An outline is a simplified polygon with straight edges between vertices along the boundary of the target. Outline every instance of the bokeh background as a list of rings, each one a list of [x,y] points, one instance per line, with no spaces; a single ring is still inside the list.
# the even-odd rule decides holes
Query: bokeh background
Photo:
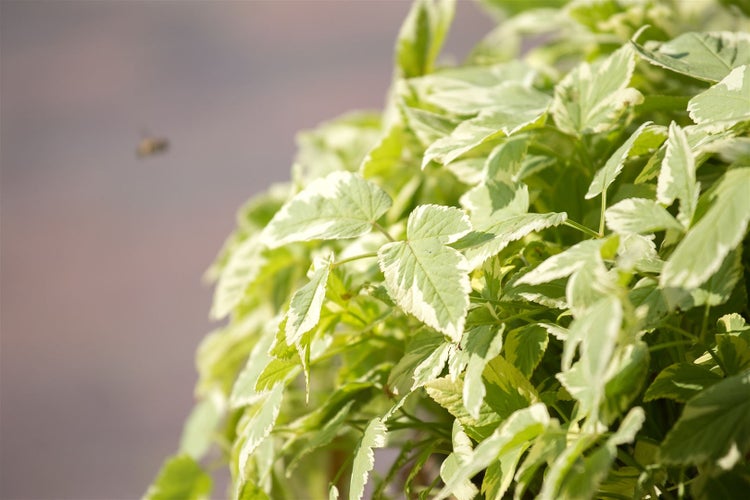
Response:
[[[411,3],[406,0],[187,2],[166,1],[0,0],[0,498],[5,499],[139,499],[165,457],[176,450],[183,421],[193,404],[193,353],[200,339],[215,326],[207,320],[211,291],[200,278],[234,225],[234,212],[247,197],[289,177],[295,133],[348,110],[380,108],[390,81],[394,39]],[[492,24],[472,1],[462,0],[444,54],[459,61]],[[134,151],[144,132],[168,137],[172,145],[165,155],[138,160]]]

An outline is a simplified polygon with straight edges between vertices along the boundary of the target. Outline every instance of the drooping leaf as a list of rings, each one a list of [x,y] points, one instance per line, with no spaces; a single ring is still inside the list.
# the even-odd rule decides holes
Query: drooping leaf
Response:
[[[144,500],[203,500],[208,499],[212,488],[212,479],[191,456],[184,454],[173,456],[165,462],[157,477],[144,496]]]
[[[454,482],[453,477],[459,473],[461,467],[466,461],[471,460],[473,452],[473,447],[470,439],[464,431],[463,427],[457,419],[453,422],[452,436],[453,452],[442,462],[440,469],[440,476],[446,484]],[[459,500],[470,500],[474,498],[479,491],[469,478],[462,480],[449,492]]]
[[[695,160],[684,131],[674,122],[670,124],[665,157],[661,165],[657,186],[657,200],[665,206],[671,205],[676,198],[680,203],[679,212],[677,218],[685,228],[689,228],[697,204],[700,186],[696,181]]]
[[[380,448],[386,445],[387,428],[380,418],[374,418],[369,423],[366,428],[355,453],[352,468],[352,472],[349,495],[349,500],[360,500],[364,494],[364,490],[370,472],[374,466],[374,455],[373,448]]]
[[[733,69],[741,65],[750,64],[750,38],[747,33],[733,32],[691,32],[682,34],[677,37],[654,48],[650,49],[633,42],[633,45],[640,55],[653,64],[687,76],[710,82],[717,82],[723,79]]]
[[[567,133],[576,135],[606,132],[616,127],[620,118],[627,108],[641,102],[643,97],[636,89],[628,87],[635,67],[634,51],[626,44],[605,59],[591,64],[584,62],[568,74],[556,87],[551,112],[559,129]]]
[[[727,378],[705,389],[689,400],[682,414],[663,441],[660,455],[661,463],[679,465],[697,465],[714,463],[725,469],[729,469],[750,450],[750,370]]]
[[[631,233],[646,234],[669,229],[682,231],[683,227],[669,212],[655,201],[641,198],[627,198],[608,208],[605,213],[605,218],[607,225],[611,230],[623,234]]]
[[[719,130],[728,128],[738,122],[750,120],[750,65],[743,65],[735,68],[717,84],[692,98],[688,104],[688,113],[695,123],[708,125],[711,130]]]
[[[261,442],[271,433],[279,414],[284,393],[284,384],[279,383],[275,385],[265,397],[253,406],[249,407],[238,427],[238,434],[244,441],[239,452],[238,462],[240,471],[244,471],[247,463],[251,455]]]
[[[663,289],[672,287],[689,289],[700,286],[714,273],[718,270],[728,253],[734,249],[744,237],[750,218],[750,197],[747,192],[750,181],[750,168],[736,168],[726,173],[711,197],[713,202],[705,214],[689,231],[666,262],[660,278],[660,285]]]
[[[620,173],[627,159],[637,140],[641,135],[652,123],[650,122],[645,122],[637,129],[631,135],[610,157],[605,164],[595,175],[591,183],[585,196],[587,200],[595,197],[606,191]]]
[[[325,297],[327,284],[333,256],[329,255],[318,259],[314,264],[309,276],[310,281],[296,292],[292,296],[285,325],[286,341],[288,345],[295,345],[303,335],[316,326],[319,322],[322,305]]]
[[[471,226],[465,213],[456,208],[431,205],[421,205],[410,214],[407,224],[407,240],[385,244],[378,252],[379,262],[389,294],[404,311],[413,315],[429,326],[448,335],[456,342],[460,340],[469,303],[468,296],[470,289],[467,260],[457,251],[445,245],[456,240],[471,230]]]
[[[409,78],[423,75],[431,72],[454,15],[455,5],[455,0],[419,0],[414,2],[401,28],[398,38],[396,50],[396,58],[399,70],[404,77]]]
[[[262,394],[256,390],[256,385],[261,374],[273,358],[267,353],[274,340],[275,334],[274,329],[269,329],[255,344],[247,360],[245,367],[239,374],[234,384],[230,395],[229,402],[231,408],[237,408],[255,403],[262,398]]]
[[[282,207],[268,224],[261,235],[261,242],[271,248],[279,247],[288,243],[321,239],[331,239],[354,238],[370,231],[374,222],[391,207],[391,199],[381,188],[357,175],[347,172],[334,172],[323,178],[315,180]]]
[[[669,366],[661,372],[647,390],[644,396],[644,401],[649,401],[661,398],[668,398],[683,403],[687,401],[700,392],[721,380],[721,376],[716,374],[706,367],[692,363],[680,362]]]

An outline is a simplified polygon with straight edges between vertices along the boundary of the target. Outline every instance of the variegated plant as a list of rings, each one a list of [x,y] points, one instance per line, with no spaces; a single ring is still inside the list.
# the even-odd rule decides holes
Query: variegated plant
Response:
[[[393,85],[383,114],[351,114],[302,134],[291,185],[275,186],[240,209],[237,227],[208,274],[218,281],[211,315],[229,320],[198,348],[197,406],[187,421],[178,453],[168,460],[145,496],[150,499],[196,499],[216,495],[239,499],[390,498],[741,498],[750,492],[750,336],[748,297],[750,278],[750,40],[747,2],[609,0],[483,1],[499,23],[459,67],[445,67],[435,62],[455,9],[452,0],[416,0],[398,37]],[[229,490],[212,493],[210,471],[220,466],[232,472]]]

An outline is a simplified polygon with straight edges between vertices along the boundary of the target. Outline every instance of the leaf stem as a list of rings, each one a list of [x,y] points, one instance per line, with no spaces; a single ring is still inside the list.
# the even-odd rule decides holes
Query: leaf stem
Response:
[[[377,252],[371,252],[363,254],[357,255],[337,261],[331,264],[332,267],[336,267],[346,263],[363,259],[377,257]]]
[[[395,242],[396,240],[390,235],[386,229],[377,222],[373,220],[372,224],[373,228],[377,229],[380,232],[385,235],[385,236],[389,241],[390,242]]]
[[[599,238],[603,235],[586,226],[575,221],[567,218],[563,224],[567,226],[578,230],[590,236]]]
[[[601,202],[600,220],[599,227],[599,237],[603,237],[604,233],[605,219],[605,213],[607,206],[607,191],[605,188],[602,192],[601,197],[602,197]]]

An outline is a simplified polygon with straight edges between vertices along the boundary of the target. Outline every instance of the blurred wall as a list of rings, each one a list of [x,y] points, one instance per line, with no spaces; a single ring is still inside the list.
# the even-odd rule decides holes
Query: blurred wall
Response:
[[[193,354],[199,340],[213,327],[207,320],[211,292],[199,279],[233,226],[235,209],[249,196],[289,176],[295,132],[352,109],[380,107],[390,80],[393,42],[410,4],[406,1],[341,1],[149,2],[0,0],[0,480],[2,499],[139,499],[165,457],[176,450],[183,420],[192,406]],[[446,53],[459,60],[491,24],[472,2],[461,1]],[[144,131],[169,137],[172,148],[164,155],[138,160],[134,150]]]

